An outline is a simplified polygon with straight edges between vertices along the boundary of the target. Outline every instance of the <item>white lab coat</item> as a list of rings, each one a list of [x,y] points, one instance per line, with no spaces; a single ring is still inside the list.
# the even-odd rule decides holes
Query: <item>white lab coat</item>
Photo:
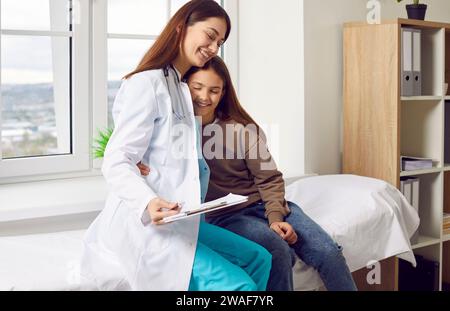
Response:
[[[116,97],[113,110],[115,129],[106,149],[102,170],[110,189],[105,207],[87,231],[81,269],[84,281],[101,290],[188,290],[198,235],[199,217],[189,219],[159,226],[151,224],[146,207],[151,199],[159,197],[171,202],[183,202],[187,207],[200,205],[200,185],[196,143],[195,122],[191,98],[187,84],[179,81],[173,67],[169,72],[169,78],[165,78],[163,70],[152,70],[139,73],[124,81]],[[171,151],[181,138],[173,133],[175,123],[187,122],[185,135],[186,147],[184,159],[179,159],[179,155]],[[173,115],[172,104],[176,107],[182,104],[186,117],[185,121],[181,121]],[[152,167],[149,176],[142,177],[136,165],[140,161]]]

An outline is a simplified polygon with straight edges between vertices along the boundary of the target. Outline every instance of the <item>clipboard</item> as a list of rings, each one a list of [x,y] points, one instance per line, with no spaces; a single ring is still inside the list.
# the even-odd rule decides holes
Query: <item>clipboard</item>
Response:
[[[226,196],[212,201],[201,204],[200,207],[183,211],[178,214],[171,216],[163,218],[163,223],[169,223],[180,220],[199,215],[218,210],[239,204],[243,203],[248,201],[248,197],[234,194],[231,193]]]

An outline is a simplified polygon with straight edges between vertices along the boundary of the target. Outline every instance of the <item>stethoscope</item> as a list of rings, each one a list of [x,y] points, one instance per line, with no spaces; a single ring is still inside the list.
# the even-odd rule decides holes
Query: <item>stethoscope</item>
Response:
[[[184,102],[183,99],[184,98],[182,94],[180,94],[180,85],[179,83],[181,80],[176,70],[170,65],[163,68],[163,70],[168,90],[172,105],[172,112],[177,120],[186,122],[190,124],[188,116],[190,114],[186,111],[187,107],[186,108],[187,103]],[[169,69],[171,69],[174,74],[172,75],[173,79],[171,80],[169,77]],[[173,88],[175,88],[177,92],[173,92]]]

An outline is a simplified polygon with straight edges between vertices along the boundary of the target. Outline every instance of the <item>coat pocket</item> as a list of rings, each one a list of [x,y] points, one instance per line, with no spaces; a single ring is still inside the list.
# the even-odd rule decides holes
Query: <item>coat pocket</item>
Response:
[[[145,247],[145,251],[151,253],[158,253],[163,251],[168,248],[171,243],[174,232],[173,231],[172,224],[156,225],[151,224],[143,228],[146,230],[145,235],[145,241],[144,243]]]

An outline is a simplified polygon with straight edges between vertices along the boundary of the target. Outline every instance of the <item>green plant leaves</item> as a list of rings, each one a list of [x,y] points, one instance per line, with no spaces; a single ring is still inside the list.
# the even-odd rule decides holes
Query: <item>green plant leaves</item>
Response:
[[[112,128],[108,128],[104,130],[97,130],[98,134],[96,138],[94,138],[94,144],[92,147],[93,155],[95,159],[102,158],[104,157],[104,153],[108,142],[112,134],[114,129]]]

